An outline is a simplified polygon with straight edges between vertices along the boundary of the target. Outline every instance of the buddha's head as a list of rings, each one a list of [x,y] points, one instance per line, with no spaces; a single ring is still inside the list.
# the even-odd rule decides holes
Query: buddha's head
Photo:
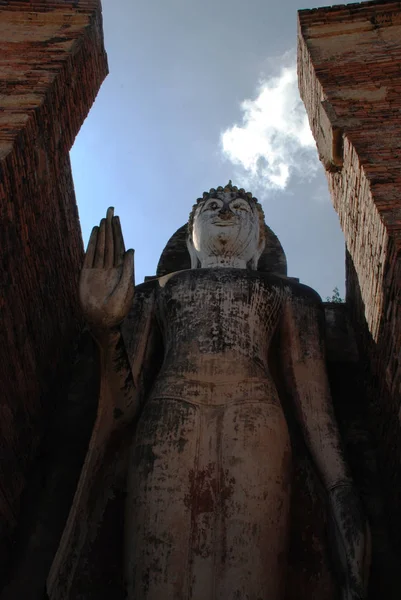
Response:
[[[257,200],[249,193],[232,185],[231,180],[226,187],[213,188],[198,199],[189,217],[187,246],[191,257],[191,268],[208,267],[230,267],[256,269],[259,258],[265,246],[265,230],[263,209]]]

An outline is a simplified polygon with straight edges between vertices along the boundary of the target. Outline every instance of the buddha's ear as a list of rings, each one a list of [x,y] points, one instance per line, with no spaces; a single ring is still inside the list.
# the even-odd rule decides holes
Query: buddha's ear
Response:
[[[196,269],[201,267],[201,265],[193,243],[192,236],[188,235],[186,240],[187,246],[191,261],[191,269]]]
[[[262,254],[265,248],[266,244],[266,236],[264,235],[259,234],[258,250],[258,254],[257,261],[258,262],[260,257]]]
[[[257,250],[252,258],[248,261],[247,266],[248,269],[253,270],[257,270],[258,266],[259,259],[263,252],[265,247],[266,241],[264,236],[260,236],[260,238],[258,244]]]

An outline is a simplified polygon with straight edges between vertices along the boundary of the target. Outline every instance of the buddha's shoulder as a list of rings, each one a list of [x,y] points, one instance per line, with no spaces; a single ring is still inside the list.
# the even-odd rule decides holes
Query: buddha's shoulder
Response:
[[[279,285],[285,288],[288,297],[294,300],[304,301],[313,304],[322,304],[322,300],[317,291],[309,286],[299,282],[299,280],[292,277],[287,277],[280,275],[268,276],[271,280],[277,280],[276,285]]]
[[[157,292],[159,287],[158,278],[152,278],[140,284],[135,285],[135,297],[142,300],[149,299],[154,296]]]
[[[310,287],[293,278],[260,271],[254,271],[242,269],[226,268],[206,268],[204,269],[190,269],[177,271],[161,277],[152,279],[136,286],[134,291],[142,298],[149,298],[157,294],[165,288],[171,285],[186,286],[192,283],[202,285],[202,281],[212,281],[226,285],[232,284],[233,286],[237,282],[251,284],[261,284],[268,289],[277,291],[294,300],[306,301],[312,303],[321,304],[321,299],[318,293]]]
[[[323,304],[320,295],[311,287],[301,283],[295,278],[272,274],[266,273],[262,273],[262,275],[266,281],[271,285],[284,289],[287,297],[296,301],[304,301],[313,304]]]

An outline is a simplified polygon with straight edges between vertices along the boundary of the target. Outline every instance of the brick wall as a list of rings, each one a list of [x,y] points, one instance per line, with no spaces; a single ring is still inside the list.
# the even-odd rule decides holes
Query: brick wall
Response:
[[[0,415],[0,562],[6,570],[7,541],[18,520],[20,498],[26,483],[27,472],[38,447],[45,422],[52,410],[63,399],[63,383],[66,378],[73,344],[81,325],[77,309],[76,286],[83,253],[82,240],[69,160],[69,150],[107,72],[107,63],[103,43],[100,2],[96,0],[37,1],[3,0],[0,4],[0,220],[1,224],[0,293],[1,324],[0,333],[0,379],[2,391]]]
[[[372,429],[375,435],[394,542],[401,552],[401,514],[399,510],[401,499],[401,434],[399,420],[401,397],[401,91],[401,2],[366,2],[299,12],[298,59],[299,85],[320,156],[325,168],[332,200],[340,219],[347,247],[347,299],[365,366],[366,385],[369,393]]]

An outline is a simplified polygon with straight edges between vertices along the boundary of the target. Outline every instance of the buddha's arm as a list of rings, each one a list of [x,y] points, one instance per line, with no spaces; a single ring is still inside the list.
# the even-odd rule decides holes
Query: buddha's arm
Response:
[[[139,410],[144,391],[144,377],[148,376],[149,367],[155,364],[153,354],[157,351],[158,337],[154,314],[154,299],[155,291],[154,286],[148,285],[134,296],[133,305],[124,321],[121,325],[98,336],[94,336],[98,342],[101,371],[99,402],[97,421],[109,422],[108,428],[115,429],[132,422],[135,418]]]
[[[99,346],[101,370],[98,412],[87,453],[67,522],[47,582],[48,595],[51,600],[61,600],[68,597],[69,591],[73,585],[75,569],[87,551],[88,539],[91,544],[101,528],[101,524],[109,502],[115,494],[116,473],[125,471],[121,439],[132,436],[131,426],[137,414],[146,390],[144,384],[155,364],[154,356],[157,352],[155,335],[154,308],[154,288],[148,285],[148,291],[135,293],[133,306],[123,324],[105,334],[94,336]]]
[[[323,483],[327,491],[335,541],[337,559],[341,565],[342,583],[342,598],[348,600],[365,598],[369,557],[369,529],[345,459],[332,404],[326,370],[324,349],[323,308],[320,300],[310,289],[303,294],[290,300],[286,304],[283,317],[281,341],[281,354],[287,388],[295,403],[296,411],[306,442]]]

